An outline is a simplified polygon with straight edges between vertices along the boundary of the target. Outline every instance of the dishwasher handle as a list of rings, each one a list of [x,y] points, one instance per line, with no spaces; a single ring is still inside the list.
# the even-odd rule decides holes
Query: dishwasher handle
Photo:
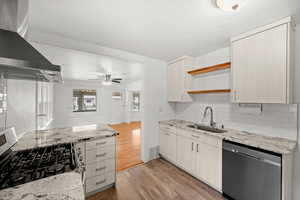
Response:
[[[243,157],[248,157],[246,158],[254,159],[260,162],[262,162],[273,165],[279,167],[281,167],[281,163],[276,162],[271,160],[259,157],[243,152],[242,152],[238,150],[233,148],[229,148],[223,147],[223,150],[226,150],[232,153],[237,154]]]
[[[259,161],[264,160],[261,158],[257,157],[253,155],[247,154],[249,153],[239,152],[238,150],[234,150],[233,148],[233,152],[242,156],[250,158],[255,159]]]

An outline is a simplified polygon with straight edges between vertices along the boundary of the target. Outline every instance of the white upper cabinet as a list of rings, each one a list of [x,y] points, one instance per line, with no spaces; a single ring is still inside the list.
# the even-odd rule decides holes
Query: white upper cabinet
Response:
[[[190,75],[187,74],[187,67],[190,67],[193,63],[193,58],[191,57],[185,56],[180,58],[179,58],[169,63],[167,71],[167,87],[168,101],[171,102],[188,102],[192,101],[191,97],[188,95],[187,90],[190,86],[191,79]]]
[[[281,103],[285,104],[292,103],[293,99],[292,95],[293,71],[292,41],[293,29],[290,17],[273,24],[263,27],[236,37],[231,39],[232,83],[232,103]]]

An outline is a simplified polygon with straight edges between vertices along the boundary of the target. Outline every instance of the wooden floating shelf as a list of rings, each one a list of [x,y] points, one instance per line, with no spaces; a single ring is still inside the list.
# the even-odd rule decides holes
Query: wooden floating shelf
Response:
[[[231,62],[227,62],[225,63],[224,63],[216,65],[203,68],[190,71],[186,72],[191,75],[196,75],[210,72],[214,71],[227,69],[230,68],[231,64]]]
[[[216,93],[228,93],[232,91],[229,89],[216,89],[214,90],[201,90],[189,91],[186,93],[191,94],[201,94]]]

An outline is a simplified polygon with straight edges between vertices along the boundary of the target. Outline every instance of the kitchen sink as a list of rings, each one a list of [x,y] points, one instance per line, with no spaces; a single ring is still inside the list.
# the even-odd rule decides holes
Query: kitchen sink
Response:
[[[216,128],[208,126],[195,124],[193,125],[187,125],[187,127],[195,129],[207,131],[217,133],[224,133],[228,131],[225,130]]]

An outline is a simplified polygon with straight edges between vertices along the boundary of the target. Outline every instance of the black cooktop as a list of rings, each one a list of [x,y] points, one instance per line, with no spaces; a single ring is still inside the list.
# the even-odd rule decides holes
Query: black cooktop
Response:
[[[0,160],[0,189],[11,187],[54,175],[74,170],[76,167],[73,144],[59,144],[53,146],[38,148],[35,149],[16,152],[11,152]]]

